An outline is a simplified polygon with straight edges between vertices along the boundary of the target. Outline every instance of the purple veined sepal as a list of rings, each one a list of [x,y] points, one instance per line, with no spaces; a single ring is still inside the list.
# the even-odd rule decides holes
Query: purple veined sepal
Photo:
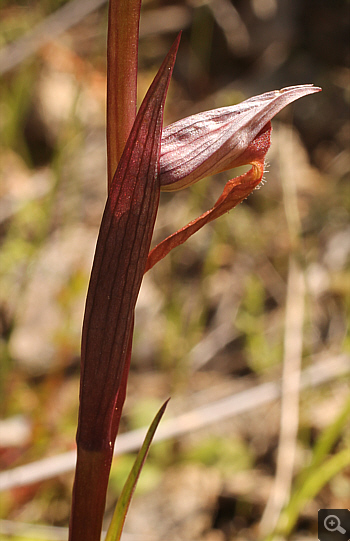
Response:
[[[160,182],[162,191],[174,191],[187,187],[203,178],[251,162],[242,160],[246,150],[267,123],[283,108],[294,101],[306,95],[322,90],[310,84],[284,88],[280,90],[272,91],[250,98],[236,105],[207,111],[181,119],[163,129],[160,162]]]

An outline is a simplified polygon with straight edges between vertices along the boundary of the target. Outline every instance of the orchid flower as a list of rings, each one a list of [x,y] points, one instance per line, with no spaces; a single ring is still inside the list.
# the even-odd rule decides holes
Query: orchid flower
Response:
[[[175,247],[181,244],[202,227],[230,210],[246,198],[261,181],[263,177],[266,154],[270,146],[271,120],[277,113],[287,105],[303,96],[322,90],[312,85],[300,85],[269,92],[250,98],[235,106],[221,108],[197,114],[178,121],[163,129],[160,162],[160,182],[162,191],[175,191],[188,186],[207,176],[243,165],[251,164],[252,168],[246,173],[227,182],[220,197],[212,208],[160,243],[149,254],[146,270],[152,268],[154,264],[164,257]]]
[[[196,114],[178,121],[163,129],[162,137],[160,162],[161,190],[166,191],[174,191],[190,185],[205,177],[245,164],[249,163],[250,156],[246,152],[249,146],[268,123],[277,113],[287,105],[305,95],[317,92],[322,89],[309,85],[300,85],[265,93],[248,99],[237,105],[225,107]],[[252,161],[257,157],[250,151]]]
[[[311,85],[295,86],[248,99],[240,104],[194,115],[163,128],[163,113],[165,100],[180,40],[178,36],[159,70],[136,116],[136,88],[137,46],[140,0],[110,0],[108,50],[107,115],[108,181],[109,193],[99,232],[86,302],[82,336],[80,401],[77,437],[77,457],[69,541],[96,541],[100,539],[109,473],[126,390],[131,353],[135,306],[144,273],[167,254],[205,224],[222,215],[247,197],[262,179],[266,154],[270,145],[271,118],[284,107],[298,98],[321,90]],[[159,202],[160,190],[172,191],[187,187],[206,176],[245,164],[253,164],[248,172],[227,182],[220,197],[211,209],[166,239],[149,252]]]

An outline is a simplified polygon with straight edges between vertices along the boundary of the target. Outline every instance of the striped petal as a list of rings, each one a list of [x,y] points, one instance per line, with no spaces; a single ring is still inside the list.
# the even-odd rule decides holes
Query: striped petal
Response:
[[[250,163],[245,152],[255,138],[269,121],[282,109],[287,105],[303,96],[322,90],[312,85],[300,85],[269,92],[248,99],[237,105],[208,111],[185,118],[168,126],[163,130],[162,139],[160,165],[160,182],[162,191],[175,191],[186,187],[205,177],[242,165]]]

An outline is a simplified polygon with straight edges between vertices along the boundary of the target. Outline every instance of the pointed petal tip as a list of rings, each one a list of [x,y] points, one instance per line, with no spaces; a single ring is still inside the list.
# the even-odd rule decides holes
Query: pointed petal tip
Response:
[[[308,94],[322,91],[321,87],[314,86],[313,84],[305,84],[301,85],[298,85],[286,87],[275,91],[277,95],[285,93],[290,93],[297,92],[301,94]]]
[[[169,55],[176,55],[178,50],[181,39],[182,33],[182,31],[180,31],[174,41],[169,51]]]

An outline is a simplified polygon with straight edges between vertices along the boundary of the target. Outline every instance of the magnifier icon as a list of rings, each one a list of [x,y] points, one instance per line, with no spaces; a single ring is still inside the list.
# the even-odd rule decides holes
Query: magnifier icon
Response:
[[[331,532],[338,531],[342,534],[346,534],[346,530],[341,526],[340,519],[335,515],[328,515],[324,520],[324,526],[327,530]]]

